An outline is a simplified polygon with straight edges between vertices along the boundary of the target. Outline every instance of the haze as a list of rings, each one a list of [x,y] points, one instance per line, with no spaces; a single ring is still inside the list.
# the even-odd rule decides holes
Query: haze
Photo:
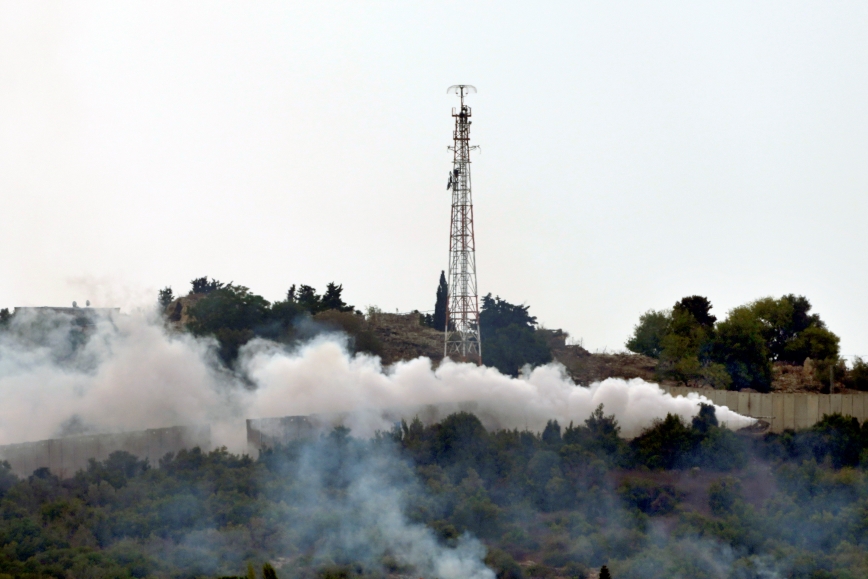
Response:
[[[766,295],[804,294],[841,339],[843,355],[868,355],[868,303],[865,299],[868,190],[868,5],[861,3],[718,2],[714,3],[507,2],[107,3],[0,3],[0,188],[2,199],[0,306],[92,304],[130,308],[153,303],[159,286],[186,293],[191,278],[206,275],[247,285],[271,300],[281,299],[291,283],[342,283],[349,303],[392,310],[432,309],[439,272],[447,266],[449,201],[446,188],[454,97],[445,93],[451,83],[474,83],[472,140],[481,147],[473,166],[479,288],[514,302],[526,302],[547,327],[563,327],[590,349],[621,349],[641,313],[695,293],[710,297],[719,318],[732,307]]]

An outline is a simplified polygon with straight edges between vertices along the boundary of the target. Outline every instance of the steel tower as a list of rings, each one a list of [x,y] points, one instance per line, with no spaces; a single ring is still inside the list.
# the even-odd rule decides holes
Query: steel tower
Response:
[[[454,145],[448,148],[454,152],[453,165],[446,188],[452,190],[452,206],[451,215],[447,321],[445,331],[445,356],[459,360],[481,363],[481,349],[475,251],[470,165],[470,151],[478,147],[470,147],[471,108],[464,103],[465,96],[476,92],[475,86],[467,85],[454,85],[447,90],[460,96],[460,108],[451,110],[455,125],[453,136]]]

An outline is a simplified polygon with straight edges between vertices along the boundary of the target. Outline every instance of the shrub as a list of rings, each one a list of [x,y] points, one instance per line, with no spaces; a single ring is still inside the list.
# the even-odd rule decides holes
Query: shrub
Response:
[[[650,310],[640,316],[639,323],[635,326],[633,335],[625,344],[626,348],[633,352],[655,358],[659,358],[663,348],[662,340],[670,332],[671,314],[667,311],[658,311]]]
[[[737,504],[742,498],[742,490],[740,481],[732,477],[724,477],[713,483],[709,488],[709,506],[713,514],[720,516],[724,516],[732,512]]]
[[[618,494],[625,503],[631,507],[649,515],[664,515],[672,512],[683,495],[671,485],[660,484],[644,479],[627,479],[618,487]]]

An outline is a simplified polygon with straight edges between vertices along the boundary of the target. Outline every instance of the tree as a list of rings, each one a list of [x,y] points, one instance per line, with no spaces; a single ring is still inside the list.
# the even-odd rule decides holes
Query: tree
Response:
[[[351,305],[346,304],[341,297],[343,289],[342,285],[338,285],[331,281],[327,286],[326,292],[322,297],[318,306],[318,311],[335,310],[342,312],[353,312],[355,308]]]
[[[493,299],[490,293],[482,297],[483,305],[480,315],[480,325],[488,332],[505,328],[514,325],[524,329],[535,330],[537,325],[536,317],[528,315],[529,306],[511,304],[498,296]]]
[[[637,461],[652,469],[672,469],[685,466],[685,460],[693,449],[695,440],[692,430],[687,427],[678,415],[668,414],[664,420],[657,419],[652,427],[648,428],[639,436],[631,441],[630,445]]]
[[[264,579],[277,579],[277,575],[275,570],[270,563],[266,562],[263,566],[262,574]]]
[[[600,570],[599,575],[599,579],[611,579],[611,576],[609,571],[606,565],[603,565]]]
[[[710,305],[706,299],[698,296],[682,299],[673,309],[667,332],[660,341],[661,349],[657,371],[661,377],[673,379],[686,383],[691,382],[708,385],[718,389],[724,389],[729,387],[731,380],[725,368],[710,358],[712,339],[715,333],[714,327],[706,324],[713,318],[707,311]],[[695,312],[707,323],[698,322]],[[688,303],[689,307],[680,305],[683,301]]]
[[[168,286],[158,291],[158,302],[163,310],[175,299],[172,288]]]
[[[701,403],[698,415],[692,419],[692,428],[703,434],[707,433],[711,427],[718,427],[718,422],[714,406],[710,404]]]
[[[483,305],[480,315],[481,336],[483,341],[482,356],[483,364],[495,367],[503,373],[515,376],[526,365],[535,366],[545,364],[552,360],[551,352],[545,340],[536,333],[536,318],[528,313],[529,306],[511,304],[497,297],[493,299],[490,293],[483,297]]]
[[[737,479],[728,476],[720,479],[710,485],[709,490],[709,505],[712,513],[718,516],[724,516],[732,512],[742,500],[742,489],[741,482]]]
[[[296,303],[309,312],[313,314],[318,312],[321,301],[320,297],[312,286],[304,285],[301,284],[296,295]]]
[[[207,294],[225,287],[225,284],[214,279],[209,280],[209,279],[206,275],[205,277],[197,278],[191,281],[192,290],[191,291],[192,294]]]
[[[837,360],[839,338],[827,329],[825,324],[817,314],[810,314],[811,304],[806,297],[789,294],[777,299],[769,297],[755,301],[748,306],[762,325],[762,332],[771,360],[800,364],[809,357],[815,360]]]
[[[717,318],[709,313],[712,306],[710,302],[706,297],[696,295],[683,298],[674,305],[674,311],[684,312],[689,314],[702,326],[706,328],[712,328]]]
[[[626,347],[631,351],[654,358],[659,358],[663,349],[662,340],[669,333],[672,317],[670,312],[650,310],[640,316],[639,323],[635,326],[633,336],[626,342]]]
[[[561,429],[557,421],[548,420],[545,428],[542,433],[541,438],[544,443],[553,446],[559,446],[561,442]]]
[[[224,363],[231,364],[237,357],[239,348],[255,336],[255,329],[269,326],[270,303],[262,297],[250,292],[247,287],[230,285],[223,287],[222,283],[220,288],[207,292],[207,297],[201,300],[190,309],[191,321],[188,327],[195,335],[214,335],[220,344],[219,354]]]
[[[436,293],[436,299],[432,323],[432,327],[436,329],[445,331],[447,320],[448,294],[448,287],[444,271],[441,272],[439,283]]]
[[[861,430],[858,420],[853,417],[846,417],[839,414],[827,415],[810,429],[816,437],[813,446],[814,457],[818,462],[822,462],[828,454],[833,468],[840,468],[844,466],[855,466],[859,464],[862,449]]]
[[[712,356],[715,361],[724,365],[732,380],[733,389],[752,388],[761,392],[768,392],[771,384],[771,364],[770,355],[764,333],[764,326],[749,306],[741,306],[730,311],[727,319],[717,325],[717,330],[712,347]]]
[[[287,292],[287,302],[295,304],[312,315],[329,310],[336,310],[342,312],[352,312],[355,310],[354,306],[346,304],[342,299],[343,285],[331,282],[327,284],[326,292],[321,296],[317,293],[314,287],[302,284],[297,289],[294,283]]]
[[[845,378],[848,387],[863,391],[868,390],[868,363],[860,357],[856,357]]]

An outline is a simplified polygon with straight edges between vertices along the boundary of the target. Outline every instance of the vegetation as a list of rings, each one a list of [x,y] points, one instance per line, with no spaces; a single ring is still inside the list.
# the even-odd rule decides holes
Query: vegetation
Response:
[[[343,331],[350,339],[349,346],[352,351],[379,354],[381,346],[375,336],[366,326],[362,314],[342,300],[343,286],[330,282],[321,296],[309,285],[293,286],[288,290],[286,300],[272,303],[242,286],[203,277],[192,280],[190,296],[197,296],[189,311],[190,320],[186,328],[197,336],[212,336],[217,340],[219,357],[227,366],[232,366],[237,358],[241,347],[254,338],[268,339],[279,343],[292,344],[322,331]],[[160,291],[159,298],[161,304],[173,295],[170,287]]]
[[[658,371],[661,377],[688,383],[706,384],[716,388],[729,389],[751,388],[764,393],[770,389],[773,362],[781,362],[802,365],[809,357],[815,364],[818,374],[826,377],[829,368],[840,364],[838,344],[840,339],[829,330],[817,314],[810,314],[811,304],[805,297],[789,294],[778,299],[764,298],[733,309],[721,322],[710,313],[711,303],[703,296],[685,297],[673,306],[672,311],[650,311],[642,315],[626,345],[629,350],[659,359]]]
[[[164,310],[174,301],[175,297],[172,288],[168,286],[158,291],[158,303],[162,310]]]
[[[494,298],[489,294],[482,298],[482,307],[480,313],[480,319],[482,346],[482,360],[485,365],[494,367],[506,374],[516,376],[525,365],[535,366],[545,364],[552,360],[552,354],[544,338],[536,333],[537,325],[536,317],[528,315],[529,306],[510,304],[498,296]]]
[[[441,271],[440,279],[436,293],[435,307],[433,313],[423,316],[422,323],[428,326],[441,331],[445,331],[446,327],[446,323],[448,306],[448,287],[444,271]]]
[[[352,551],[334,541],[358,515],[344,501],[360,488],[353,485],[375,471],[386,477],[374,487],[398,485],[409,523],[428,526],[443,546],[455,545],[465,531],[481,538],[489,550],[485,560],[501,579],[583,577],[604,565],[618,578],[676,577],[707,578],[811,577],[862,578],[868,571],[868,425],[834,414],[808,430],[754,438],[719,428],[712,407],[705,407],[690,426],[670,415],[630,442],[620,439],[618,423],[600,407],[584,423],[564,428],[552,420],[541,434],[512,430],[487,431],[473,414],[460,413],[428,426],[415,419],[371,440],[354,439],[344,427],[322,437],[267,450],[257,458],[232,455],[222,448],[205,454],[197,449],[166,456],[156,468],[126,453],[117,453],[64,481],[41,469],[21,481],[0,463],[0,577],[141,577],[244,576],[261,567],[264,577],[317,578],[379,578],[391,573],[411,574],[399,553]],[[377,504],[377,495],[361,504]]]

